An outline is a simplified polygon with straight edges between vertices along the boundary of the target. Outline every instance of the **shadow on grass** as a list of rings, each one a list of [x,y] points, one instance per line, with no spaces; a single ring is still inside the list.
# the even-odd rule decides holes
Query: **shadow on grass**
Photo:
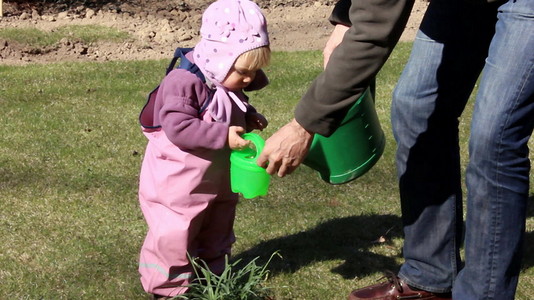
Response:
[[[265,264],[267,260],[276,250],[284,257],[280,259],[276,258],[272,260],[268,267],[272,274],[283,273],[292,273],[297,271],[301,268],[316,262],[331,260],[344,260],[342,264],[332,269],[332,272],[340,274],[344,279],[350,279],[388,270],[396,271],[400,266],[396,259],[402,255],[400,249],[390,243],[391,239],[402,237],[401,217],[393,215],[363,215],[330,220],[320,224],[315,228],[295,234],[262,242],[232,258],[236,260],[241,258],[245,263],[259,256],[258,264]],[[534,232],[527,232],[525,239],[525,251],[522,270],[534,267]],[[386,236],[386,242],[382,246],[391,248],[395,254],[391,256],[381,255],[371,252],[370,248],[378,245],[377,239],[382,236]],[[534,194],[528,198],[527,218],[534,217]]]
[[[246,262],[259,256],[258,264],[264,264],[274,251],[279,251],[283,259],[274,258],[268,267],[273,275],[280,273],[295,272],[301,268],[316,262],[341,259],[345,262],[331,270],[339,274],[344,278],[349,279],[383,271],[387,269],[396,270],[399,266],[394,255],[390,257],[371,252],[370,248],[379,245],[378,240],[382,235],[387,239],[381,246],[390,247],[394,253],[400,253],[400,249],[396,249],[390,242],[392,238],[401,237],[401,222],[400,217],[393,215],[363,215],[330,220],[325,222],[310,230],[262,242],[250,249],[235,256],[234,260],[241,259]]]

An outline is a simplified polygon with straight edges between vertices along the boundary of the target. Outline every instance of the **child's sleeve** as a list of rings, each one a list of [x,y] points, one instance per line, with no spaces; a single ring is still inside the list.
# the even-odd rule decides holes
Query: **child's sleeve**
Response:
[[[206,122],[202,120],[199,114],[200,106],[207,97],[208,89],[198,77],[191,73],[184,70],[177,69],[168,74],[160,86],[158,97],[161,97],[162,105],[159,113],[159,117],[162,128],[169,140],[174,144],[182,149],[187,149],[192,150],[203,149],[216,150],[225,148],[227,145],[228,127],[226,124],[217,122]]]

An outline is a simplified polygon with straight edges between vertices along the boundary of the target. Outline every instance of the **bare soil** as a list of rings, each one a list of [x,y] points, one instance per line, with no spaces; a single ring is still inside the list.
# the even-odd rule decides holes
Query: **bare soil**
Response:
[[[47,31],[52,31],[59,27],[67,25],[100,25],[112,27],[130,34],[131,38],[127,41],[118,43],[106,42],[97,42],[89,44],[66,37],[58,44],[50,47],[40,48],[18,44],[0,39],[0,64],[21,65],[31,63],[42,63],[64,61],[90,61],[137,60],[169,58],[176,47],[193,47],[197,42],[202,11],[213,1],[209,0],[166,0],[92,1],[53,1],[42,1],[4,1],[3,6],[4,16],[0,18],[0,29],[11,27],[26,28],[31,27]],[[256,0],[266,16],[271,39],[271,46],[274,51],[318,50],[322,49],[332,29],[332,25],[327,21],[335,0],[316,1],[312,0]],[[417,0],[412,14],[401,40],[406,41],[412,40],[428,4],[427,0]]]

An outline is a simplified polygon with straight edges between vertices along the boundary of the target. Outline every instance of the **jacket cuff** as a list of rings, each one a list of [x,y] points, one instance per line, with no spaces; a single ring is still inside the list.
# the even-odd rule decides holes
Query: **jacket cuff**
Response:
[[[349,17],[349,10],[351,5],[351,1],[349,0],[342,0],[337,2],[328,20],[333,25],[341,24],[350,27],[352,24]]]

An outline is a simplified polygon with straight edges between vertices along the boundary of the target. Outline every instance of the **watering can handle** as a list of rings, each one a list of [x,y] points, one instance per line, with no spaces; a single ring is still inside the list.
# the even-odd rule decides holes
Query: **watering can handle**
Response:
[[[262,137],[257,134],[253,133],[246,133],[242,135],[242,137],[243,139],[251,141],[251,143],[253,143],[256,149],[256,154],[254,158],[254,160],[255,162],[257,158],[263,150],[264,146],[265,146],[265,142]]]

